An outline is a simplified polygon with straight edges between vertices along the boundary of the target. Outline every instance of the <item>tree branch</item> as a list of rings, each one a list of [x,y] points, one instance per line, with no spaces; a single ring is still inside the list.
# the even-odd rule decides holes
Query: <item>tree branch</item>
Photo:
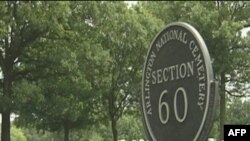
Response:
[[[4,68],[4,62],[3,53],[1,49],[0,50],[0,66],[3,72]]]
[[[217,0],[216,2],[218,14],[219,14],[218,19],[219,26],[221,26],[220,12],[220,9],[221,1],[219,1]]]
[[[238,5],[238,2],[233,2],[233,7],[232,12],[230,7],[231,15],[231,19],[230,17],[231,21],[232,21],[236,13]]]
[[[225,90],[230,96],[237,97],[247,97],[249,95],[244,94],[238,95],[234,94],[227,90]]]
[[[243,25],[245,28],[248,27],[250,27],[250,23]]]

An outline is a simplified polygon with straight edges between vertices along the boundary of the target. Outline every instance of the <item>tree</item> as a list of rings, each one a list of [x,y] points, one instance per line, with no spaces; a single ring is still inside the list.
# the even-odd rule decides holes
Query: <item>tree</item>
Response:
[[[128,9],[127,5],[123,2],[103,2],[97,4],[99,11],[95,17],[91,17],[93,26],[99,34],[98,39],[100,42],[102,49],[108,52],[106,57],[106,61],[102,64],[100,73],[97,82],[96,89],[99,90],[101,103],[107,112],[104,115],[110,120],[113,137],[113,140],[116,141],[118,136],[117,122],[122,115],[125,110],[128,106],[132,106],[134,101],[134,96],[137,96],[136,100],[138,103],[138,95],[140,92],[140,87],[142,67],[144,63],[144,56],[149,45],[152,36],[157,30],[159,28],[160,22],[155,22],[156,19],[151,17],[147,15],[146,11],[142,11],[139,7]]]
[[[199,31],[203,37],[207,45],[209,51],[211,55],[213,61],[213,65],[214,73],[216,77],[220,82],[220,100],[220,115],[221,117],[220,122],[221,140],[223,140],[223,129],[225,117],[225,108],[226,102],[225,98],[226,94],[237,96],[246,96],[246,84],[249,84],[249,64],[249,46],[249,42],[245,41],[241,37],[240,31],[244,26],[249,19],[249,2],[232,2],[214,1],[209,2],[147,2],[143,3],[143,7],[144,7],[154,15],[160,19],[166,24],[175,21],[184,21],[189,23],[195,27]],[[231,89],[225,85],[229,83],[235,88]]]
[[[18,125],[33,125],[39,129],[51,131],[59,131],[64,129],[64,140],[68,141],[70,136],[69,134],[71,129],[80,128],[85,128],[96,121],[96,117],[93,113],[95,101],[95,92],[92,86],[95,82],[94,75],[96,70],[95,66],[102,63],[106,54],[97,44],[92,42],[95,41],[95,36],[88,37],[92,34],[92,26],[86,21],[85,16],[88,12],[82,14],[80,10],[85,11],[91,9],[90,8],[78,2],[62,2],[67,7],[64,9],[59,9],[69,14],[65,22],[65,27],[60,27],[63,29],[58,29],[58,37],[54,38],[46,38],[38,42],[36,49],[31,50],[32,56],[36,56],[36,60],[24,60],[21,67],[18,69],[29,70],[29,69],[38,70],[42,65],[43,71],[30,71],[20,78],[20,82],[16,84],[14,92],[19,94],[16,100],[20,106],[18,110],[19,116]],[[41,48],[46,45],[46,49]]]
[[[57,34],[53,36],[42,36],[42,38],[32,44],[33,48],[28,48],[26,54],[20,57],[19,65],[16,69],[21,75],[15,85],[14,93],[19,95],[15,99],[15,105],[21,105],[17,111],[20,115],[19,119],[19,123],[27,124],[30,121],[40,129],[51,130],[58,130],[62,128],[61,126],[69,122],[72,127],[80,126],[78,119],[86,119],[87,116],[79,113],[91,113],[86,111],[87,108],[94,109],[94,113],[99,113],[103,110],[101,106],[104,105],[108,112],[103,115],[110,118],[114,137],[113,140],[117,140],[117,134],[116,123],[121,116],[125,108],[129,105],[134,106],[131,101],[138,100],[135,96],[139,91],[139,85],[141,78],[141,69],[144,61],[143,54],[137,52],[145,52],[149,42],[148,38],[156,32],[158,27],[155,23],[156,18],[140,18],[140,16],[147,17],[145,11],[141,11],[139,7],[129,10],[123,2],[112,3],[104,2],[73,2],[69,4],[64,2],[64,8],[59,10],[67,16],[57,20],[64,20],[64,25],[51,28],[53,34],[55,31]],[[94,108],[90,108],[90,105],[80,101],[84,99],[79,93],[92,93],[100,94],[98,103],[98,99],[91,97],[93,103],[97,103]],[[47,4],[49,8],[51,3],[41,2],[33,3],[42,6]],[[65,140],[68,140],[68,131],[65,131]],[[71,45],[75,46],[75,48],[67,48]],[[79,63],[82,58],[85,62]],[[46,51],[42,48],[46,45]],[[88,72],[86,68],[93,70]],[[71,91],[74,87],[77,91]],[[91,118],[98,118],[98,115]],[[48,9],[48,13],[53,12]],[[45,15],[43,20],[47,20]],[[91,92],[91,87],[95,90]],[[53,106],[54,104],[63,106]],[[80,86],[86,86],[81,89]],[[139,19],[140,23],[136,23]],[[30,88],[27,92],[26,88]],[[135,12],[138,12],[138,17]],[[65,130],[69,129],[64,127]],[[145,27],[141,26],[145,24]],[[79,72],[80,70],[85,72]]]
[[[24,98],[20,99],[22,103],[20,110],[18,121],[19,125],[35,125],[38,129],[52,131],[59,131],[64,128],[64,139],[65,141],[69,140],[69,133],[72,128],[83,128],[94,121],[90,121],[90,112],[89,108],[91,109],[90,103],[88,104],[87,102],[91,101],[88,88],[88,84],[86,82],[80,74],[75,74],[74,69],[70,66],[71,71],[69,71],[70,76],[52,77],[40,80],[37,82],[35,82],[39,84],[34,85],[34,83],[23,82],[15,88],[15,92],[21,94],[25,94]],[[26,91],[28,86],[30,91]],[[31,90],[34,86],[34,91]],[[61,62],[65,63],[64,61]],[[39,93],[35,92],[38,91]]]
[[[0,58],[1,70],[3,75],[2,84],[3,87],[1,87],[3,92],[1,98],[1,111],[3,119],[2,120],[2,140],[6,141],[10,141],[10,121],[9,117],[10,113],[16,111],[18,106],[20,106],[16,104],[19,103],[17,98],[18,94],[13,92],[13,86],[21,79],[25,78],[30,75],[30,72],[41,71],[40,75],[35,76],[31,79],[36,79],[38,76],[43,77],[47,75],[47,73],[44,73],[46,69],[42,64],[39,65],[39,60],[32,54],[42,48],[46,48],[42,45],[48,45],[45,43],[53,42],[49,39],[58,40],[65,37],[67,25],[65,25],[68,15],[67,10],[67,6],[66,2],[18,2],[1,2],[1,14],[3,18],[2,23],[5,26],[1,26],[1,51]],[[32,66],[34,62],[38,64],[39,67],[36,68]],[[26,63],[31,65],[29,67],[24,67]],[[49,75],[54,75],[58,73],[56,73]]]
[[[22,77],[22,75],[26,74],[30,71],[37,71],[35,70],[21,70],[19,69],[22,64],[24,60],[27,61],[36,60],[36,57],[31,55],[33,49],[37,47],[38,43],[47,38],[58,38],[61,32],[65,31],[64,26],[65,28],[64,22],[68,14],[66,8],[66,2],[31,2],[9,1],[0,3],[1,11],[0,9],[1,19],[1,28],[0,39],[1,43],[0,48],[1,48],[0,55],[0,64],[2,76],[1,83],[2,87],[1,88],[2,92],[1,97],[1,108],[0,110],[2,114],[2,131],[1,140],[6,141],[10,141],[10,113],[16,110],[14,98],[19,94],[13,94],[13,86],[19,77]]]

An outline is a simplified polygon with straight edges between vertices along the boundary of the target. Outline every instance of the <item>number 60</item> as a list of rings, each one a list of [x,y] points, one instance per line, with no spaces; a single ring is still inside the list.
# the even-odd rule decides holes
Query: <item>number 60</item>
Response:
[[[181,87],[179,87],[176,91],[174,97],[174,111],[176,119],[178,122],[182,122],[186,119],[188,106],[187,97],[187,95],[185,89]],[[158,108],[159,114],[159,118],[162,124],[166,124],[168,122],[169,118],[169,106],[167,102],[162,102],[162,97],[169,91],[165,90],[163,91],[162,91],[161,95],[160,95]],[[184,113],[182,117],[179,116],[179,113],[177,109],[177,96],[179,91],[181,91],[181,93],[184,99]],[[163,118],[162,111],[164,107],[166,111],[166,116],[164,117]]]

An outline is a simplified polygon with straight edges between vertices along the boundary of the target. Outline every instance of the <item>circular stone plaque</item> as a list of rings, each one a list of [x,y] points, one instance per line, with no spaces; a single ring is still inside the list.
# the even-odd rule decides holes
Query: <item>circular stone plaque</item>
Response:
[[[209,54],[206,46],[200,34],[189,24],[181,22],[177,22],[167,25],[162,31],[157,34],[150,47],[144,67],[142,87],[142,110],[145,128],[150,140],[157,141],[202,141],[206,140],[210,131],[215,111],[215,94],[211,88],[213,77],[212,67]]]

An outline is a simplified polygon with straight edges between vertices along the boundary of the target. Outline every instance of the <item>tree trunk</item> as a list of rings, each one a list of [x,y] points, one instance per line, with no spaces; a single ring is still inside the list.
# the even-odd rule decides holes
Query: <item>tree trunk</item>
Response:
[[[2,123],[1,132],[2,130],[1,137],[1,141],[10,141],[10,112],[8,111],[3,111],[2,114]]]
[[[220,141],[224,140],[224,130],[225,116],[226,106],[225,91],[225,73],[221,73],[221,89],[220,98],[221,96],[220,101]]]
[[[3,75],[4,76],[3,83],[3,97],[6,103],[5,104],[2,110],[2,126],[1,141],[10,141],[10,129],[11,125],[10,118],[12,104],[11,101],[11,96],[12,82],[13,78],[12,80],[13,73],[12,75],[13,69],[7,69],[7,71],[4,68]],[[10,66],[9,68],[11,68]]]
[[[118,139],[118,132],[116,126],[117,122],[113,117],[111,121],[112,131],[113,137],[113,141],[117,141]]]
[[[65,123],[64,128],[64,141],[69,141],[69,128],[67,123]]]

